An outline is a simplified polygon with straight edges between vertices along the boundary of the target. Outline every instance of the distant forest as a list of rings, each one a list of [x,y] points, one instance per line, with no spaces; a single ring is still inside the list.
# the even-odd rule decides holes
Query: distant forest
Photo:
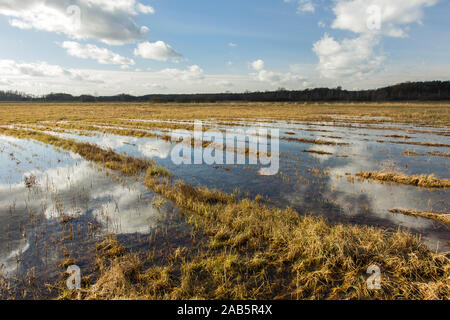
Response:
[[[102,96],[98,97],[89,95],[74,96],[69,94],[59,93],[53,93],[43,96],[34,96],[15,91],[0,91],[0,101],[7,102],[157,102],[161,103],[178,102],[182,103],[187,102],[224,102],[228,101],[257,102],[326,102],[339,101],[372,102],[395,101],[437,101],[450,100],[450,81],[433,81],[429,82],[409,82],[372,90],[350,91],[341,89],[340,87],[334,89],[324,88],[307,89],[300,91],[292,91],[281,88],[276,91],[233,93],[201,94],[152,94],[141,96],[135,96],[124,94],[112,96]]]

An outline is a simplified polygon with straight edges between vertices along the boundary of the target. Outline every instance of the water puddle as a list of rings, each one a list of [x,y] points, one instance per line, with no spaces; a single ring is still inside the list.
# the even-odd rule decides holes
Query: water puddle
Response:
[[[175,179],[179,178],[192,185],[203,185],[229,192],[239,189],[241,197],[263,196],[269,205],[280,207],[291,206],[301,214],[319,215],[334,223],[348,223],[382,227],[389,230],[396,230],[399,226],[421,235],[423,242],[433,250],[447,252],[450,248],[450,233],[448,227],[432,220],[390,213],[393,208],[449,213],[449,190],[431,190],[409,186],[360,181],[353,176],[358,172],[390,169],[410,175],[421,174],[434,174],[440,178],[450,178],[448,157],[429,155],[431,151],[450,152],[449,148],[399,144],[394,141],[416,141],[449,144],[448,137],[434,134],[448,129],[386,123],[374,124],[378,129],[348,127],[327,122],[310,123],[245,121],[235,120],[232,125],[211,121],[207,124],[216,131],[245,130],[253,126],[280,129],[280,169],[277,175],[269,176],[259,175],[262,164],[175,165],[171,158],[171,153],[176,144],[159,138],[141,138],[92,132],[87,136],[76,131],[58,132],[45,132],[59,137],[93,144],[135,157],[152,159],[173,173]],[[90,250],[82,244],[109,232],[120,236],[129,246],[145,250],[146,236],[163,221],[166,213],[178,211],[150,192],[138,182],[115,177],[71,153],[62,153],[42,144],[0,136],[0,260],[3,264],[3,273],[22,274],[33,266],[37,270],[45,270],[49,264],[57,271],[55,264],[64,257],[64,250],[54,247],[79,247],[81,262],[83,252]],[[286,139],[291,137],[347,143],[347,145],[323,145]],[[148,130],[156,134],[172,134],[161,129]],[[70,243],[60,240],[72,236]],[[71,221],[70,229],[65,221]],[[413,150],[417,155],[407,154]],[[130,124],[139,122],[130,119]],[[49,277],[56,277],[56,271]],[[190,122],[180,121],[184,125]]]
[[[140,183],[134,180],[116,176],[111,172],[98,167],[70,152],[59,152],[52,147],[39,143],[4,136],[0,136],[0,274],[4,277],[16,281],[28,279],[31,275],[41,285],[56,279],[62,271],[58,264],[66,258],[67,251],[82,268],[91,260],[96,241],[103,235],[114,234],[129,248],[140,247],[152,231],[163,225],[170,216],[177,215],[178,211],[171,205],[152,193]]]

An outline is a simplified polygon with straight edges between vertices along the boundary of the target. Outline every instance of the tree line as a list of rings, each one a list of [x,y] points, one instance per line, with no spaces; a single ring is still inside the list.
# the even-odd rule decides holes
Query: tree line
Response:
[[[75,96],[63,93],[53,93],[42,96],[35,96],[15,91],[0,91],[0,101],[43,102],[140,102],[177,103],[194,102],[198,103],[234,101],[251,102],[324,102],[343,101],[366,102],[403,101],[437,101],[450,100],[450,81],[432,81],[428,82],[409,82],[372,90],[359,90],[351,91],[340,88],[320,88],[301,90],[288,90],[281,88],[275,91],[234,93],[200,94],[152,94],[141,96],[135,96],[124,94],[112,96],[99,96],[85,95]]]

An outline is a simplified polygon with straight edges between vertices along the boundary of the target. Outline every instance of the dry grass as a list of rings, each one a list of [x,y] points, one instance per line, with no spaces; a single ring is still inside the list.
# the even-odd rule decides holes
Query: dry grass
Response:
[[[450,188],[450,179],[439,179],[432,175],[416,175],[410,176],[405,174],[392,171],[383,171],[381,172],[362,172],[356,173],[356,176],[361,179],[375,180],[381,182],[389,182],[427,188]]]
[[[78,153],[86,158],[128,175],[137,177],[146,169],[145,185],[180,208],[186,220],[192,228],[192,237],[195,241],[195,248],[182,247],[168,251],[164,264],[151,263],[144,258],[129,252],[114,238],[108,236],[97,248],[96,266],[98,275],[95,284],[77,293],[63,291],[60,298],[107,299],[448,299],[450,295],[450,266],[448,254],[435,254],[421,243],[419,238],[403,231],[389,232],[380,228],[348,225],[333,225],[323,219],[310,216],[301,216],[290,208],[280,209],[261,204],[259,200],[237,199],[236,194],[229,194],[199,186],[191,186],[182,181],[173,181],[169,172],[146,161],[125,156],[87,144],[82,144],[37,132],[0,129],[0,133],[23,138],[30,138]],[[236,104],[172,105],[132,104],[6,105],[0,111],[0,118],[5,123],[36,123],[40,121],[84,121],[101,116],[107,124],[123,118],[156,119],[223,119],[242,118],[288,119],[298,121],[339,121],[333,115],[390,117],[392,122],[425,123],[432,125],[446,125],[450,123],[449,104],[248,104]],[[440,188],[447,188],[450,181],[428,176],[412,177],[395,173],[382,173],[360,173],[363,178]],[[366,268],[375,264],[382,269],[382,290],[369,290],[366,285]],[[338,143],[319,140],[299,139],[305,143],[342,145]],[[135,131],[121,132],[127,134],[139,134]]]
[[[22,131],[0,128],[0,134],[8,135],[24,139],[32,139],[52,145],[56,147],[71,151],[80,155],[88,160],[101,164],[110,169],[118,171],[127,176],[135,176],[140,174],[149,168],[155,172],[155,175],[164,176],[171,174],[166,170],[158,167],[149,161],[135,158],[115,153],[111,150],[105,150],[97,146],[87,143],[79,143],[69,139],[63,139],[50,135],[33,131]]]
[[[450,157],[450,152],[445,152],[447,153],[443,152],[436,151],[432,151],[427,153],[430,155],[437,156],[446,157]]]
[[[450,122],[450,103],[396,103],[391,103],[244,103],[166,104],[141,103],[2,103],[0,110],[0,119],[5,123],[36,123],[36,121],[85,121],[85,119],[96,119],[100,118],[107,122],[126,118],[130,119],[155,120],[180,119],[212,119],[224,120],[245,118],[274,119],[296,121],[325,121],[334,122],[349,121],[349,116],[352,122],[371,123],[382,123],[387,121],[407,123],[424,124],[435,126],[448,126]],[[345,117],[336,119],[336,115]]]
[[[427,142],[419,142],[401,141],[389,141],[390,143],[401,144],[410,145],[414,145],[428,147],[445,147],[449,148],[450,146],[450,144],[435,143]]]
[[[437,212],[427,211],[421,211],[405,209],[391,209],[390,212],[403,214],[417,217],[421,217],[434,220],[443,223],[448,226],[450,226],[450,214]]]
[[[318,150],[305,150],[302,152],[309,153],[323,155],[332,155],[332,153],[324,151]]]
[[[181,181],[173,182],[166,178],[156,178],[149,170],[145,182],[148,187],[173,202],[182,209],[186,219],[202,237],[194,251],[181,247],[167,254],[170,258],[166,264],[144,267],[145,263],[138,256],[114,249],[119,255],[104,254],[99,259],[99,280],[82,294],[84,299],[447,299],[449,295],[449,260],[447,255],[433,253],[422,244],[418,238],[400,230],[391,234],[381,229],[357,226],[331,225],[322,219],[313,217],[302,217],[292,209],[283,210],[269,207],[248,199],[238,201],[234,195],[201,187],[192,187]],[[382,269],[382,290],[368,290],[366,284],[366,269],[375,263]],[[120,247],[117,242],[111,248]]]
[[[407,156],[418,156],[425,155],[420,153],[419,153],[414,150],[405,150],[407,151],[404,151],[400,154]]]
[[[346,146],[350,144],[348,143],[340,142],[328,141],[316,139],[299,138],[291,137],[281,137],[280,139],[284,140],[297,142],[302,143],[314,144],[321,145],[325,145],[342,146]]]
[[[186,219],[202,231],[208,240],[202,247],[192,251],[180,247],[170,254],[170,262],[162,266],[143,267],[143,261],[133,254],[101,258],[99,280],[83,294],[85,299],[445,299],[449,297],[449,262],[447,256],[431,253],[415,236],[399,231],[390,235],[380,229],[356,226],[330,225],[321,219],[310,217],[301,217],[291,209],[282,210],[268,208],[250,200],[234,201],[230,198],[217,192],[204,189],[191,189],[182,191],[168,187],[164,192],[186,210]],[[374,263],[382,269],[382,290],[369,290],[366,286],[366,268]],[[199,197],[207,202],[198,202]]]

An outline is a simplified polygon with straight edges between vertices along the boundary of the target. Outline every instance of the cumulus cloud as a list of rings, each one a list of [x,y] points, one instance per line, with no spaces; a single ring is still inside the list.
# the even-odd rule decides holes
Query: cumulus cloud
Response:
[[[319,58],[318,70],[320,71],[321,75],[327,78],[340,78],[352,76],[361,78],[380,69],[385,57],[375,54],[374,48],[378,43],[377,39],[371,36],[364,36],[353,39],[344,39],[340,43],[326,33],[323,38],[314,44],[313,50]]]
[[[174,50],[171,46],[167,44],[162,41],[158,41],[153,43],[146,41],[147,42],[140,43],[134,51],[135,56],[140,56],[146,59],[150,59],[160,61],[166,61],[170,60],[176,62],[180,61],[182,55]]]
[[[313,49],[319,59],[318,70],[323,77],[330,78],[336,78],[351,77],[362,78],[380,70],[385,57],[377,53],[376,49],[381,40],[382,36],[399,37],[406,37],[406,26],[412,23],[420,23],[424,15],[424,9],[435,4],[440,0],[398,0],[394,1],[388,0],[336,0],[333,11],[336,16],[331,28],[355,32],[358,36],[352,39],[346,38],[339,41],[325,33],[322,39],[314,44]]]
[[[20,63],[13,60],[0,60],[0,74],[14,78],[20,79],[41,78],[64,78],[70,80],[90,82],[102,82],[93,78],[87,74],[79,70],[62,68],[61,66],[48,64],[47,62]],[[12,81],[9,78],[8,81]]]
[[[169,78],[173,80],[178,80],[190,82],[194,82],[199,81],[204,79],[204,72],[202,68],[197,65],[193,65],[184,70],[172,68],[168,68],[158,72],[161,75]]]
[[[297,13],[308,12],[314,13],[315,11],[315,5],[313,1],[311,0],[284,0],[285,3],[297,2]]]
[[[91,59],[96,60],[99,64],[116,65],[121,65],[125,68],[127,66],[133,65],[135,64],[134,60],[124,57],[109,50],[105,48],[101,48],[97,46],[89,44],[83,45],[77,42],[71,41],[66,41],[61,44],[62,48],[66,49],[69,55],[83,59]]]
[[[231,82],[226,80],[221,80],[223,81],[218,81],[217,84],[218,86],[223,87],[230,88],[234,86],[235,85]]]
[[[332,28],[352,31],[356,33],[378,33],[394,37],[403,37],[407,36],[404,26],[413,23],[420,23],[424,16],[424,8],[435,5],[440,0],[397,0],[393,1],[389,0],[338,0],[333,10],[336,16],[336,18],[332,24]]]
[[[138,3],[136,7],[138,11],[144,14],[154,14],[155,12],[154,8],[150,6],[139,3]]]
[[[0,0],[0,14],[11,18],[9,21],[12,26],[23,29],[33,29],[64,34],[74,39],[94,39],[112,45],[119,45],[144,39],[148,28],[138,26],[134,18],[140,13],[146,14],[154,12],[153,8],[142,4],[135,0],[112,1],[108,0]]]
[[[13,82],[7,79],[0,79],[0,86],[9,86],[13,84]]]
[[[298,88],[299,84],[304,81],[304,77],[291,73],[279,73],[265,70],[265,64],[263,60],[259,59],[251,63],[252,67],[256,73],[251,74],[255,79],[261,82],[265,82],[269,83],[273,86],[280,86],[280,85],[293,87],[294,88]]]
[[[260,59],[255,61],[251,63],[252,67],[255,71],[260,71],[264,69],[264,61]]]

